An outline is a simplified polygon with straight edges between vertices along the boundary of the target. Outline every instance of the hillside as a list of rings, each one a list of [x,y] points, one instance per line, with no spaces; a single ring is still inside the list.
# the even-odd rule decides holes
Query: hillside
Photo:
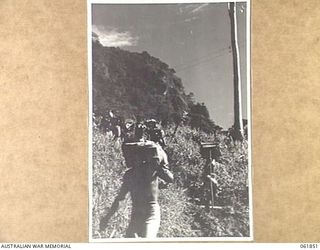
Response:
[[[192,93],[187,94],[184,89],[181,79],[176,76],[174,69],[169,68],[167,64],[148,54],[147,52],[137,53],[126,51],[119,48],[107,47],[103,47],[96,38],[93,41],[93,60],[92,64],[93,76],[93,111],[95,115],[104,116],[110,110],[115,110],[117,115],[125,118],[144,119],[154,118],[162,122],[165,126],[172,123],[179,123],[184,112],[188,112],[191,126],[195,127],[207,132],[212,132],[216,126],[210,118],[206,106],[195,102],[194,97]]]
[[[93,140],[92,144],[93,160],[93,187],[92,234],[94,238],[123,238],[130,218],[131,200],[127,198],[126,203],[112,219],[104,232],[99,231],[100,220],[108,211],[119,190],[126,167],[121,147],[121,139],[115,139],[100,127],[100,118],[106,115],[109,110],[113,110],[119,118],[131,118],[135,120],[153,118],[162,122],[166,143],[165,150],[168,156],[170,169],[174,175],[174,183],[161,190],[159,199],[161,210],[161,224],[158,237],[241,237],[250,235],[249,220],[248,179],[248,145],[246,139],[242,141],[235,141],[228,135],[227,131],[222,132],[220,128],[211,120],[205,104],[197,103],[192,93],[187,94],[180,79],[175,74],[174,69],[170,69],[168,65],[145,52],[141,53],[135,53],[116,48],[103,47],[96,38],[93,43]],[[215,208],[210,209],[206,206],[208,199],[208,189],[204,184],[206,178],[205,171],[206,161],[201,157],[199,141],[214,141],[220,150],[221,155],[215,164],[211,177],[217,181],[218,191],[215,198]],[[187,111],[188,117],[181,122],[183,115]]]

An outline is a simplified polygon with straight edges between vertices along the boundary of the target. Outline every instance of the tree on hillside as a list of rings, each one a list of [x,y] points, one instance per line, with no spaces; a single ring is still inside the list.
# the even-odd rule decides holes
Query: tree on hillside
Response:
[[[97,35],[93,33],[92,52],[93,98],[93,111],[96,115],[104,116],[111,109],[119,112],[119,116],[126,118],[138,117],[142,120],[147,119],[155,119],[161,122],[164,127],[168,125],[174,124],[176,128],[175,132],[182,123],[187,124],[208,133],[211,133],[217,130],[216,126],[209,116],[209,113],[204,103],[200,104],[196,103],[196,99],[193,93],[186,93],[182,81],[168,65],[159,59],[152,56],[146,51],[141,53],[135,52],[130,52],[119,48],[109,47],[105,47],[100,43]]]
[[[195,103],[197,104],[193,104],[190,108],[190,114],[189,112],[190,120],[190,124],[191,128],[195,128],[205,132],[208,133],[212,133],[214,130],[215,125],[213,121],[210,118],[207,108],[204,103]]]

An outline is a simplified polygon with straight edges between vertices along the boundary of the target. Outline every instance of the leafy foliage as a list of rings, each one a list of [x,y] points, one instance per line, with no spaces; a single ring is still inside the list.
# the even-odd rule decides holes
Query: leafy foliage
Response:
[[[161,208],[161,225],[158,237],[222,237],[249,236],[249,218],[247,184],[248,175],[247,162],[247,146],[246,142],[241,143],[228,140],[226,136],[219,134],[215,137],[184,126],[179,128],[174,138],[170,136],[174,128],[170,127],[166,130],[167,150],[171,169],[175,177],[175,182],[166,189],[161,190],[159,200]],[[107,213],[116,195],[121,184],[121,180],[126,168],[122,154],[120,142],[112,140],[109,136],[104,134],[95,126],[93,137],[93,232],[94,238],[116,237],[123,237],[130,218],[130,198],[126,199],[125,204],[111,220],[105,234],[99,234],[98,229],[100,218]],[[207,211],[199,202],[204,193],[202,174],[205,162],[201,157],[197,140],[215,140],[222,150],[221,163],[216,164],[215,175],[222,190],[218,202],[222,209]]]
[[[205,105],[196,102],[192,93],[186,94],[181,81],[169,66],[145,52],[141,53],[134,53],[115,48],[103,47],[95,37],[93,43],[93,112],[94,116],[92,149],[93,155],[93,185],[92,189],[93,199],[92,215],[93,221],[93,238],[123,238],[130,219],[131,205],[131,199],[127,198],[124,205],[112,218],[105,232],[98,232],[100,219],[107,213],[122,183],[122,177],[126,169],[119,140],[114,140],[98,126],[98,120],[110,110],[115,110],[118,117],[139,119],[154,118],[161,121],[165,129],[166,151],[168,155],[170,167],[175,177],[175,181],[167,189],[161,190],[159,200],[161,208],[161,224],[158,237],[198,237],[249,236],[248,185],[248,146],[246,140],[235,142],[226,134],[210,119],[208,111]],[[221,150],[220,160],[215,165],[214,176],[218,183],[221,190],[216,202],[223,208],[209,210],[202,205],[206,191],[204,184],[204,176],[205,160],[200,156],[199,141],[214,141]],[[182,119],[187,111],[187,119]]]
[[[153,118],[161,121],[163,125],[181,122],[184,112],[190,113],[190,118],[191,126],[207,132],[213,132],[215,126],[214,122],[210,119],[208,111],[204,104],[196,104],[192,93],[186,95],[181,79],[176,76],[174,69],[169,68],[167,64],[154,57],[150,56],[147,52],[135,53],[112,47],[103,47],[97,40],[93,40],[93,110],[95,114],[104,116],[108,110],[114,110],[119,111],[117,115],[126,118],[145,119]]]

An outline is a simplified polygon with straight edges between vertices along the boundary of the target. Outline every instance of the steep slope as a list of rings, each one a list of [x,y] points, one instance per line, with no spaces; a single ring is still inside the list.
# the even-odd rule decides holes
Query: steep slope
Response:
[[[190,125],[200,128],[210,133],[215,125],[210,119],[208,111],[204,104],[195,103],[193,99],[193,93],[186,94],[181,79],[176,76],[174,69],[169,68],[167,64],[148,54],[147,52],[137,53],[126,51],[119,48],[107,47],[103,47],[97,39],[93,39],[93,104],[94,102],[93,112],[97,115],[104,115],[110,110],[115,110],[121,117],[139,119],[154,118],[161,121],[164,125],[179,122],[184,112],[190,112],[190,117],[199,121],[195,122],[190,121]]]

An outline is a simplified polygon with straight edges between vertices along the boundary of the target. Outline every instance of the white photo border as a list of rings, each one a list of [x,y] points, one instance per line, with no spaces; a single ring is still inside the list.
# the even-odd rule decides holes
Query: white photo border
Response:
[[[88,208],[89,218],[88,222],[89,238],[89,242],[102,243],[102,242],[117,243],[123,243],[162,242],[231,242],[254,241],[253,214],[253,181],[252,158],[252,95],[252,89],[251,82],[252,78],[251,65],[251,0],[230,1],[226,0],[144,0],[87,0],[87,38],[88,60],[88,86],[89,94],[88,98],[89,116],[88,126],[89,130],[88,140],[88,196]],[[92,5],[95,4],[168,4],[191,3],[229,3],[227,2],[246,3],[247,7],[246,20],[246,39],[247,87],[247,100],[248,134],[248,171],[249,193],[249,215],[250,235],[247,237],[192,237],[170,238],[156,238],[155,240],[140,238],[133,239],[127,238],[118,238],[94,239],[92,233],[92,210],[93,206],[92,201],[92,188],[93,182],[92,163],[93,165],[92,156],[93,156],[92,149],[92,120],[93,116],[92,112],[93,108],[92,97],[92,28]]]

